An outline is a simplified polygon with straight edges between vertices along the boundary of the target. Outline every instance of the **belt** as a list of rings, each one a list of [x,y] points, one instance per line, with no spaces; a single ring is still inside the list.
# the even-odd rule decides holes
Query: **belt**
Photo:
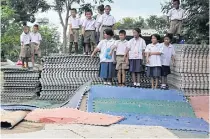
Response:
[[[87,31],[96,31],[94,30],[84,30]]]
[[[175,20],[170,20],[173,21],[183,21],[181,20],[173,19]]]
[[[30,44],[24,44],[24,46],[30,46]]]
[[[112,27],[112,25],[107,26],[109,25],[102,25],[102,27]]]
[[[72,28],[72,30],[79,30],[79,28]]]
[[[38,45],[38,43],[32,42],[30,43],[37,45]]]

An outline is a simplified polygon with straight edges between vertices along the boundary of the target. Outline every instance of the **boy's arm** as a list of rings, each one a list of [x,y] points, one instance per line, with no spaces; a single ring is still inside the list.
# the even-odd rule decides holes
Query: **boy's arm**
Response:
[[[82,27],[82,35],[84,35],[85,29],[85,27]]]
[[[100,51],[100,49],[96,47],[91,55],[92,58],[95,54],[96,53],[99,51]]]
[[[25,46],[24,45],[22,34],[20,37],[21,47]]]

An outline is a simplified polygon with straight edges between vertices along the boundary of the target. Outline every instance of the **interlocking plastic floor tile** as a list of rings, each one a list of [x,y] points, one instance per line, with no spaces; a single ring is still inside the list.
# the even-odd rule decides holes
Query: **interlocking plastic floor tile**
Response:
[[[180,117],[168,116],[159,116],[149,115],[126,113],[119,113],[107,112],[106,114],[116,115],[125,117],[126,118],[117,124],[139,125],[156,126],[162,126],[169,129],[183,130],[190,131],[194,131],[209,132],[209,124],[205,121],[203,119],[193,118]]]
[[[30,110],[31,111],[37,108],[36,106],[24,105],[1,105],[1,109],[8,110]]]
[[[158,100],[163,100],[180,101],[186,101],[182,93],[176,90],[161,90],[145,89],[139,88],[121,87],[112,87],[100,85],[96,86],[92,86],[90,90],[89,97],[90,99],[97,98],[128,98],[139,99]]]
[[[95,113],[89,113],[81,111],[76,109],[68,108],[58,108],[54,109],[36,109],[30,113],[25,117],[25,120],[37,122],[50,123],[58,123],[69,124],[67,123],[76,124],[74,123],[80,124],[99,125],[110,125],[116,123],[120,121],[125,118],[118,116],[114,116],[105,114]]]
[[[194,117],[195,119],[195,115],[193,111],[191,106],[186,102],[165,101],[148,100],[130,99],[107,99],[95,98],[93,104],[94,112],[116,112],[135,113],[143,114],[160,115],[174,116],[187,117]]]
[[[209,104],[208,106],[209,102],[209,98],[210,98],[209,96],[196,96],[194,97],[190,97],[190,102],[193,108],[195,113],[198,118],[202,118],[206,121],[209,122]]]

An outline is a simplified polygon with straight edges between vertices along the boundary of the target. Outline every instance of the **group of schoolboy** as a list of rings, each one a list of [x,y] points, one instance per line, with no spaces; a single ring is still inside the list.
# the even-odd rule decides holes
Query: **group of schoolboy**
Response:
[[[119,30],[119,40],[114,40],[113,37],[114,36],[113,29],[114,25],[116,22],[115,18],[110,14],[111,8],[109,5],[99,5],[98,8],[98,14],[96,20],[91,16],[93,15],[92,10],[86,10],[85,13],[86,18],[83,20],[77,17],[77,9],[71,9],[71,15],[69,19],[69,27],[70,39],[69,52],[71,55],[73,44],[75,48],[75,53],[78,53],[78,42],[80,31],[80,26],[82,26],[82,30],[81,33],[84,39],[84,54],[94,56],[98,52],[100,52],[99,56],[100,62],[99,77],[104,78],[104,85],[111,85],[112,79],[115,75],[115,70],[118,70],[118,74],[117,74],[119,86],[124,86],[126,78],[126,70],[128,70],[132,75],[133,86],[140,87],[140,73],[143,72],[143,58],[146,57],[146,64],[147,70],[146,75],[151,77],[152,89],[157,88],[158,84],[158,79],[162,76],[162,81],[161,89],[168,89],[167,82],[167,75],[170,74],[170,67],[171,59],[174,64],[174,57],[175,53],[173,45],[170,42],[170,35],[164,36],[164,42],[160,44],[160,36],[157,34],[153,34],[151,37],[151,41],[152,43],[146,46],[145,40],[141,37],[141,30],[138,28],[133,29],[133,38],[127,42],[126,38],[126,30]],[[169,34],[175,34],[179,36],[181,32],[182,21],[184,13],[182,9],[179,6],[179,0],[173,0],[173,9],[170,10],[168,14],[170,25]],[[32,52],[36,52],[37,49],[33,49]],[[32,43],[28,41],[27,45]],[[25,28],[24,29],[24,33],[26,33]]]

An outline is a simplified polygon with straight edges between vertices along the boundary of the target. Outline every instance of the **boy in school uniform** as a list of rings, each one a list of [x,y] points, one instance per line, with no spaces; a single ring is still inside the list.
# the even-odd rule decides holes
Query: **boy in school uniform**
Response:
[[[170,42],[170,40],[171,40],[169,36],[164,36],[164,42],[162,43],[162,47],[161,62],[162,65],[161,70],[162,82],[161,89],[165,89],[166,90],[168,89],[167,80],[167,75],[171,74],[170,65],[172,61],[173,66],[175,61],[174,55],[175,57],[175,51],[173,46]]]
[[[103,34],[105,29],[111,29],[113,30],[114,25],[116,22],[115,18],[111,15],[110,14],[111,9],[110,5],[106,5],[105,8],[105,13],[102,15],[100,17],[97,22],[98,22],[98,27],[101,27],[100,34],[100,41],[104,39],[104,34]]]
[[[71,17],[69,19],[69,26],[70,38],[69,53],[70,55],[72,52],[72,47],[74,43],[75,48],[75,52],[77,55],[78,51],[78,47],[79,31],[81,23],[80,18],[76,17],[77,11],[74,7],[72,10],[71,8]]]
[[[170,28],[169,29],[168,34],[175,35],[177,35],[177,40],[178,42],[181,33],[182,27],[182,23],[184,16],[184,10],[179,7],[180,5],[180,1],[178,0],[173,0],[173,8],[170,10],[169,11],[167,17],[168,15],[168,23],[170,24]]]
[[[33,68],[35,63],[34,60],[35,62],[35,55],[38,55],[38,57],[41,57],[40,44],[40,43],[42,39],[41,34],[38,32],[39,28],[39,27],[36,23],[33,27],[33,32],[30,33],[31,41],[31,52],[32,56],[31,59]]]
[[[29,59],[31,56],[31,49],[30,44],[31,38],[29,32],[29,28],[28,26],[24,26],[23,31],[23,32],[20,36],[21,47],[21,51],[20,56],[22,60],[22,68],[25,68],[24,63],[25,61],[26,63],[26,68],[29,68],[28,64],[29,60]]]
[[[118,85],[121,86],[125,86],[126,76],[126,72],[125,70],[129,69],[128,62],[129,64],[128,59],[128,57],[125,57],[126,53],[126,50],[128,46],[128,41],[125,39],[126,35],[126,31],[124,30],[120,30],[119,32],[119,36],[120,40],[118,40],[115,42],[115,46],[112,49],[110,55],[111,56],[115,48],[116,50],[116,62],[117,62],[116,66],[116,70],[118,70],[118,75],[117,73],[118,79]]]
[[[85,12],[86,18],[83,23],[82,28],[82,33],[84,37],[85,49],[85,53],[86,55],[90,55],[91,53],[92,51],[93,53],[94,48],[96,45],[96,31],[95,33],[96,27],[96,23],[95,19],[92,18],[92,10],[88,9],[90,10],[88,10]],[[90,45],[91,47],[91,48],[89,47]]]
[[[100,18],[104,13],[104,5],[103,4],[99,6],[98,7],[98,13],[96,19],[96,24],[98,24],[98,22]],[[97,41],[97,45],[99,43],[100,35],[101,26],[99,25],[96,26],[96,32],[97,38],[96,36],[97,40],[96,38]]]

